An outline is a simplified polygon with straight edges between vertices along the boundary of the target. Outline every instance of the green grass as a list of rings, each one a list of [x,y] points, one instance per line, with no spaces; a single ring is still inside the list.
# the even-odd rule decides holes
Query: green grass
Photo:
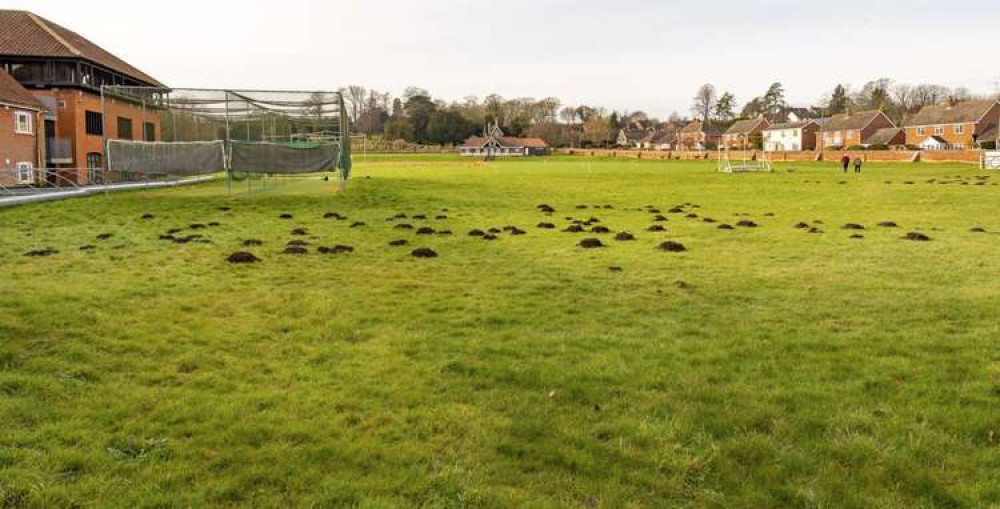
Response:
[[[0,507],[194,507],[201,506],[342,507],[726,507],[997,507],[1000,503],[1000,235],[970,233],[972,226],[1000,232],[1000,186],[926,183],[978,174],[972,165],[870,165],[862,176],[844,175],[827,165],[782,165],[776,174],[720,175],[706,162],[647,162],[553,158],[486,164],[449,157],[367,157],[345,196],[317,179],[287,181],[253,194],[227,194],[224,184],[96,197],[0,211]],[[558,208],[553,222],[565,228],[564,216],[599,217],[615,231],[631,230],[640,240],[587,251],[575,246],[585,236],[537,229],[540,202]],[[635,210],[650,204],[666,209],[685,201],[701,205],[696,213],[734,224],[746,213],[762,227],[729,231],[671,213],[667,233],[647,233],[651,215]],[[457,235],[425,238],[393,229],[384,219],[398,212],[437,214],[446,208],[451,219],[426,222]],[[316,245],[352,244],[353,255],[280,255],[296,226],[310,229]],[[156,239],[167,230],[214,220],[223,226],[206,230],[214,245],[176,245]],[[224,261],[247,237],[265,240],[257,266],[233,266]],[[529,234],[490,243],[464,235],[469,229],[508,225],[523,227]],[[321,217],[330,210],[367,222],[366,229]],[[690,251],[676,255],[655,249],[664,240],[681,241]],[[441,257],[422,261],[408,256],[413,247],[432,247]],[[824,234],[803,234],[794,223],[821,220]],[[865,224],[865,240],[851,240],[841,224]],[[48,247],[61,251],[49,258],[24,258],[25,251]],[[899,239],[917,228],[934,239],[923,244]],[[576,210],[577,205],[614,204],[615,210]],[[875,227],[885,219],[900,223],[899,231]],[[399,237],[413,241],[408,248],[388,248]]]

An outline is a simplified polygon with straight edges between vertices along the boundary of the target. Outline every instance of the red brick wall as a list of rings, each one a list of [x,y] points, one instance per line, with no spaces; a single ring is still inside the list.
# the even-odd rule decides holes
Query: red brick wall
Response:
[[[58,137],[72,140],[73,150],[73,162],[71,166],[78,169],[74,175],[78,183],[86,183],[87,175],[87,153],[102,153],[102,165],[105,159],[102,144],[103,140],[101,135],[91,135],[86,133],[86,111],[102,112],[101,95],[78,90],[65,90],[55,89],[36,92],[36,95],[46,95],[56,98],[60,106],[57,111],[56,132]],[[148,109],[144,111],[140,105],[113,99],[106,99],[105,104],[104,132],[108,139],[118,139],[118,117],[124,117],[132,119],[132,139],[143,140],[143,122],[153,123],[157,141],[161,139],[161,121],[158,112]]]
[[[7,186],[13,186],[18,184],[14,170],[18,162],[31,162],[36,168],[41,166],[40,162],[39,131],[42,127],[40,115],[36,112],[32,112],[34,135],[20,134],[15,132],[15,111],[30,111],[28,110],[19,110],[12,107],[0,105],[0,171],[0,184]]]

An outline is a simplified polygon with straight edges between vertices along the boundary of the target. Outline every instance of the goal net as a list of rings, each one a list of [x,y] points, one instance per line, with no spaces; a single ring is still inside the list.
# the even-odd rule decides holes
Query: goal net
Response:
[[[1000,170],[1000,151],[992,151],[988,152],[984,152],[982,157],[981,164],[981,169],[996,170]]]
[[[724,173],[768,172],[774,172],[773,165],[765,153],[756,151],[751,152],[742,150],[738,157],[734,158],[728,148],[719,148],[718,171]]]
[[[294,174],[339,171],[344,181],[349,178],[351,169],[350,128],[343,97],[339,92],[254,91],[244,90],[177,89],[145,87],[105,86],[102,90],[105,116],[120,101],[141,107],[142,140],[109,139],[107,165],[110,172],[155,175],[202,175],[226,171],[243,175]]]

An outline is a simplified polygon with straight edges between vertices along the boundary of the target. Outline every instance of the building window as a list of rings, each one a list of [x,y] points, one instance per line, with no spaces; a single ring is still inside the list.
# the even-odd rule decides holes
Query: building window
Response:
[[[148,122],[144,123],[144,141],[149,142],[156,142],[155,128],[155,124]]]
[[[917,134],[923,136],[921,135],[925,135],[926,131],[927,130],[923,127],[919,127],[918,129],[917,127]]]
[[[963,125],[956,125],[954,128],[954,133],[958,135],[964,134],[965,130]]]
[[[936,126],[934,130],[935,135],[943,135],[944,133],[944,127],[942,126]]]
[[[17,180],[19,184],[30,184],[34,182],[34,177],[35,175],[33,162],[19,162],[16,164],[17,174]]]
[[[89,111],[85,111],[85,124],[86,134],[98,136],[103,136],[104,132],[103,117],[101,113]]]
[[[14,111],[15,125],[15,132],[18,134],[34,134],[32,119],[32,115],[28,112],[22,111]]]
[[[856,133],[852,130],[848,130],[847,133],[846,137],[849,138],[853,138],[855,134]]]
[[[102,154],[94,152],[87,154],[86,158],[87,168],[91,170],[97,169],[101,168],[102,162]]]
[[[118,138],[126,140],[133,140],[133,126],[131,118],[122,117],[118,117],[117,122],[117,134]]]

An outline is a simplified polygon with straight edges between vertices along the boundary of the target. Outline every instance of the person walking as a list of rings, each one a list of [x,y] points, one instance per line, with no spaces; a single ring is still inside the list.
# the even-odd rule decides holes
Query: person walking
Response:
[[[841,159],[843,170],[844,173],[848,173],[849,168],[851,163],[851,158],[846,152]]]
[[[862,160],[860,156],[856,156],[854,160],[854,169],[856,174],[858,174],[862,172],[863,161]]]

